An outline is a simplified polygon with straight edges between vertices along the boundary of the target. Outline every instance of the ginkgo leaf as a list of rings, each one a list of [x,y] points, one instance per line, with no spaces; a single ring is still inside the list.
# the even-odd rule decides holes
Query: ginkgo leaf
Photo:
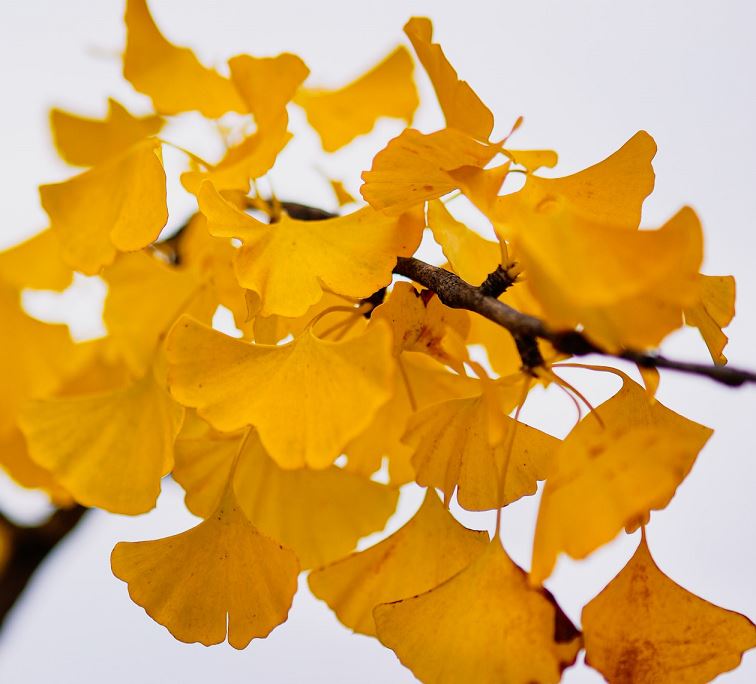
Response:
[[[374,320],[385,320],[392,328],[394,335],[394,353],[397,355],[403,351],[412,351],[426,353],[460,372],[462,364],[467,358],[467,351],[464,342],[470,327],[470,317],[466,312],[446,307],[432,291],[418,292],[411,283],[399,282],[394,287],[386,302],[377,308],[372,315]]]
[[[8,476],[21,486],[27,489],[37,489],[45,492],[56,506],[63,507],[71,505],[73,501],[71,496],[53,477],[51,473],[40,466],[29,457],[25,439],[20,430],[14,427],[10,430],[0,434],[0,466]]]
[[[95,166],[125,151],[134,144],[147,137],[155,135],[159,132],[165,122],[161,117],[154,115],[136,117],[130,114],[120,103],[109,97],[107,115],[104,120],[86,118],[57,109],[50,110],[50,122],[54,141],[60,155],[68,163],[79,166]]]
[[[0,281],[0,318],[3,322],[3,329],[13,333],[0,335],[0,373],[3,388],[0,392],[0,436],[12,429],[15,424],[17,412],[26,400],[32,397],[51,395],[60,386],[77,361],[75,357],[75,347],[66,326],[47,324],[30,317],[21,308],[19,293]]]
[[[71,267],[62,260],[59,240],[53,231],[47,229],[19,244],[0,252],[0,280],[19,291],[26,288],[33,289],[63,291],[72,283],[73,273]]]
[[[460,131],[448,128],[427,135],[410,128],[404,131],[375,156],[370,170],[362,173],[363,184],[360,189],[362,196],[368,204],[389,214],[398,214],[426,201],[440,197],[458,188],[460,183],[450,172],[461,167],[484,167],[501,150],[498,146],[479,143]]]
[[[134,371],[140,375],[152,364],[157,348],[180,313],[188,313],[198,319],[209,323],[218,304],[208,294],[196,273],[188,269],[168,265],[145,253],[122,254],[114,263],[103,271],[102,277],[109,286],[103,313],[103,319],[114,347]]]
[[[444,508],[434,490],[428,490],[422,505],[412,519],[396,532],[376,545],[311,572],[308,579],[312,593],[327,603],[342,623],[356,632],[369,635],[376,635],[372,609],[379,604],[407,597],[433,588],[464,568],[485,550],[488,537],[486,533],[466,529]]]
[[[454,684],[460,682],[524,684],[535,682],[546,684],[559,682],[563,669],[573,664],[582,645],[581,636],[547,591],[530,587],[526,575],[507,555],[498,539],[494,539],[472,564],[439,586],[419,595],[375,607],[374,616],[378,638],[396,653],[398,657],[421,681]]]
[[[414,17],[405,24],[404,30],[411,42],[418,58],[430,78],[446,121],[447,127],[456,129],[482,141],[487,141],[492,132],[494,121],[493,115],[471,88],[467,82],[459,79],[456,72],[447,59],[440,45],[432,42],[433,27],[429,19],[422,17]]]
[[[623,379],[622,388],[610,399],[596,408],[594,413],[585,417],[564,440],[558,450],[542,495],[535,533],[531,577],[538,584],[550,575],[559,553],[566,553],[577,559],[583,558],[612,539],[624,528],[646,517],[650,511],[664,508],[692,467],[698,454],[712,434],[710,429],[677,414],[649,397],[642,387],[617,370],[605,368]]]
[[[338,203],[339,207],[342,207],[349,204],[354,203],[357,201],[353,195],[347,190],[343,182],[333,179],[329,179],[329,182]]]
[[[458,184],[459,188],[468,199],[486,215],[490,213],[491,206],[497,201],[499,192],[510,171],[511,164],[507,162],[498,166],[486,169],[475,166],[463,166],[448,173]]]
[[[686,323],[698,329],[707,346],[715,364],[723,365],[728,361],[722,352],[729,339],[722,331],[731,321],[735,314],[735,296],[736,284],[733,276],[708,276],[701,274],[699,278],[699,296],[697,302],[685,310],[684,314]]]
[[[601,672],[608,681],[617,684],[702,684],[738,666],[744,652],[756,646],[756,626],[745,616],[714,605],[679,586],[659,569],[651,555],[644,534],[637,550],[624,568],[601,592],[584,607],[582,615],[587,663]]]
[[[506,415],[516,404],[520,391],[519,386],[485,383],[479,396],[451,400],[432,405],[418,412],[410,420],[402,441],[413,447],[412,463],[418,484],[440,488],[448,501],[456,489],[459,505],[468,510],[488,510],[502,507],[537,490],[537,482],[546,478],[559,440],[530,426],[515,421]],[[492,439],[498,429],[503,431],[503,439]]]
[[[190,49],[176,46],[165,39],[154,22],[145,0],[127,0],[125,18],[127,33],[126,48],[123,57],[123,74],[136,90],[150,97],[156,110],[163,114],[176,114],[189,111],[198,111],[208,118],[218,118],[229,111],[244,112],[246,108],[233,83],[214,70],[203,66]]]
[[[295,317],[301,315],[322,296],[324,289],[355,298],[366,297],[390,283],[397,256],[410,256],[420,243],[424,220],[419,212],[390,218],[368,207],[346,216],[320,221],[304,221],[282,216],[281,221],[272,225],[265,224],[239,210],[223,198],[209,182],[203,184],[199,197],[200,209],[207,219],[211,235],[239,238],[242,242],[235,264],[238,280],[242,286],[260,295],[260,309],[256,313],[264,316],[274,314]]]
[[[513,250],[525,273],[527,287],[542,308],[543,315],[552,326],[570,328],[582,323],[586,336],[611,351],[626,347],[644,348],[658,345],[666,334],[682,326],[682,310],[695,302],[698,295],[698,272],[702,258],[702,235],[700,223],[692,209],[684,207],[661,228],[654,231],[617,230],[585,220],[562,209],[551,212],[530,214],[526,230],[519,231],[512,243]]]
[[[287,130],[288,120],[284,110],[283,115],[229,149],[221,161],[206,170],[192,170],[181,174],[180,180],[185,189],[195,195],[199,193],[204,181],[210,181],[217,190],[239,190],[245,193],[249,191],[250,181],[266,174],[273,166],[279,154],[288,143],[292,136]]]
[[[212,432],[201,437],[177,441],[174,477],[187,490],[186,503],[191,512],[207,518],[218,504],[238,453],[238,461],[233,476],[233,484],[237,499],[247,518],[264,533],[295,551],[303,568],[316,567],[330,562],[351,551],[360,538],[383,528],[397,506],[398,490],[372,481],[334,466],[323,470],[285,470],[276,465],[262,446],[254,429],[249,435],[236,433],[232,435]]]
[[[229,432],[248,425],[255,425],[266,450],[279,466],[290,469],[303,467],[326,468],[339,456],[346,443],[365,428],[381,405],[391,397],[393,370],[390,331],[385,324],[371,326],[364,335],[337,343],[319,340],[309,328],[289,344],[275,346],[252,344],[226,336],[184,316],[177,321],[166,343],[171,391],[179,402],[198,409],[198,413],[217,429]]]
[[[383,457],[388,457],[390,482],[398,485],[415,480],[415,474],[411,462],[412,449],[401,441],[410,417],[418,410],[447,399],[479,394],[478,380],[451,372],[428,355],[412,352],[403,352],[396,367],[392,398],[378,410],[368,427],[344,448],[348,459],[347,468],[368,476],[380,469]]]
[[[20,415],[20,424],[26,438],[31,458],[52,474],[79,503],[88,506],[96,506],[112,512],[133,515],[143,513],[154,508],[160,489],[160,479],[171,470],[173,463],[173,443],[181,424],[183,409],[174,403],[163,388],[158,385],[152,373],[148,372],[143,378],[125,387],[103,393],[29,401]]]
[[[136,251],[156,240],[167,221],[166,178],[161,159],[160,141],[150,139],[137,144],[121,155],[103,164],[61,183],[40,186],[41,202],[50,219],[52,228],[60,242],[64,258],[72,267],[91,276],[113,261],[118,251]]]
[[[655,176],[651,163],[657,149],[653,138],[644,131],[640,131],[615,152],[603,161],[572,175],[559,178],[544,178],[528,175],[525,186],[518,192],[499,198],[495,211],[495,223],[514,224],[514,230],[518,230],[517,222],[523,210],[548,213],[558,207],[562,207],[588,220],[616,228],[635,229],[640,225],[642,202],[653,191]]]
[[[309,70],[299,56],[288,53],[283,53],[275,57],[257,58],[246,55],[240,55],[228,60],[232,80],[248,109],[254,115],[258,130],[266,131],[281,118],[288,120],[286,113],[286,107],[309,74]]]
[[[198,642],[207,646],[223,642],[227,638],[232,647],[243,650],[253,638],[263,638],[286,619],[296,590],[299,565],[295,554],[262,534],[246,519],[230,487],[213,515],[197,526],[177,535],[152,541],[120,542],[112,551],[111,564],[114,575],[128,584],[131,599],[144,608],[150,617],[167,628],[176,639],[189,643]]]
[[[558,156],[556,152],[552,150],[514,150],[508,149],[504,152],[514,163],[524,167],[528,172],[532,173],[541,168],[552,168],[556,166],[558,162]]]
[[[399,46],[373,68],[351,83],[341,88],[333,90],[306,88],[299,92],[295,100],[305,111],[309,122],[319,135],[325,152],[334,152],[347,144],[360,135],[370,133],[379,117],[402,118],[409,126],[418,105],[418,97],[413,78],[413,62],[406,48]]]

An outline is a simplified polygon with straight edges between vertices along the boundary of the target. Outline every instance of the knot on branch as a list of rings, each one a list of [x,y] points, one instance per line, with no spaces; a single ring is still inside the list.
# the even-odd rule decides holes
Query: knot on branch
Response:
[[[511,287],[517,281],[518,271],[516,262],[512,262],[505,267],[500,265],[492,272],[487,275],[486,280],[478,287],[482,295],[497,298]]]

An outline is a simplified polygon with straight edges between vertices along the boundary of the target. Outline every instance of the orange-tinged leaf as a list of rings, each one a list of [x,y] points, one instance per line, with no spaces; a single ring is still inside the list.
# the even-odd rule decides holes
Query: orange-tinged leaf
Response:
[[[511,225],[523,210],[547,213],[560,206],[588,220],[617,228],[635,229],[640,225],[642,202],[653,191],[655,176],[651,163],[656,151],[656,145],[652,137],[644,131],[640,131],[608,158],[584,170],[569,176],[558,178],[544,178],[528,175],[525,186],[518,192],[499,198],[495,211],[495,222]]]
[[[728,361],[722,352],[729,339],[722,331],[731,321],[735,314],[735,296],[736,284],[733,276],[707,276],[700,273],[699,278],[700,289],[698,301],[692,306],[685,310],[685,320],[688,325],[697,327],[707,346],[715,364],[723,365]]]
[[[472,564],[439,586],[417,596],[375,607],[374,615],[378,636],[421,681],[454,684],[460,682],[524,684],[535,682],[546,684],[559,682],[563,669],[574,663],[582,641],[579,633],[546,590],[529,587],[526,575],[507,555],[496,538]]]
[[[218,118],[229,111],[244,112],[246,108],[232,82],[215,71],[202,65],[190,49],[173,45],[161,34],[149,11],[146,0],[127,0],[125,18],[127,33],[127,41],[123,59],[123,74],[136,90],[150,97],[156,110],[163,114],[176,114],[188,111],[198,111],[208,118]]]
[[[450,172],[450,176],[458,183],[459,188],[468,199],[485,214],[490,213],[490,208],[498,198],[498,194],[510,170],[510,162],[491,168],[485,169],[475,166],[464,166]]]
[[[682,310],[696,301],[698,294],[698,271],[702,258],[702,235],[700,223],[692,209],[684,207],[661,228],[654,231],[617,230],[588,221],[564,210],[531,214],[524,229],[518,232],[513,242],[513,250],[525,273],[527,287],[542,308],[545,319],[553,326],[569,328],[581,323],[588,337],[610,351],[625,347],[643,348],[658,345],[665,335],[682,325]]]
[[[418,104],[418,97],[413,79],[413,62],[406,48],[399,46],[373,68],[351,83],[339,89],[333,90],[306,88],[299,92],[295,100],[305,111],[309,122],[319,135],[324,151],[333,152],[346,145],[358,136],[370,132],[379,118],[386,117],[402,119],[409,125]]]
[[[396,370],[391,399],[382,406],[366,429],[344,448],[348,459],[347,468],[368,476],[379,470],[384,456],[388,458],[390,481],[398,486],[414,480],[415,474],[410,461],[413,450],[401,441],[408,422],[416,409],[421,409],[445,399],[476,395],[479,391],[478,382],[474,379],[451,372],[427,355],[414,352],[403,352]]]
[[[362,173],[363,184],[360,189],[363,198],[373,207],[395,215],[426,201],[440,197],[458,188],[461,184],[450,172],[465,166],[484,167],[500,150],[499,146],[479,143],[458,130],[448,128],[427,135],[413,129],[407,129],[399,136],[391,140],[386,147],[375,156],[371,169]]]
[[[226,336],[184,316],[179,319],[168,338],[166,349],[170,367],[169,382],[174,397],[184,405],[198,408],[199,414],[218,430],[231,431],[254,424],[266,449],[279,466],[290,469],[303,467],[324,468],[332,464],[347,443],[367,426],[378,409],[391,396],[394,361],[391,352],[391,333],[386,325],[371,326],[364,335],[336,343],[319,340],[309,328],[289,344],[275,346],[252,344]]]
[[[582,614],[586,652],[586,662],[614,684],[702,684],[738,666],[744,652],[756,646],[756,627],[746,616],[719,607],[693,594],[677,584],[660,570],[653,559],[644,535],[636,552],[627,564],[602,592],[586,605]]]
[[[282,470],[266,453],[253,428],[250,435],[236,433],[232,435],[212,432],[194,439],[178,440],[176,448],[176,464],[172,476],[187,490],[186,503],[190,511],[202,517],[208,517],[217,506],[237,455],[239,460],[233,475],[233,484],[237,499],[247,518],[264,533],[295,551],[303,568],[316,567],[330,562],[351,551],[360,538],[383,528],[395,509],[399,490],[372,481],[334,466],[323,470]]]
[[[137,144],[123,154],[66,181],[60,183],[40,186],[40,194],[43,207],[50,217],[51,227],[60,242],[64,259],[77,270],[90,275],[96,274],[102,267],[112,263],[118,251],[136,251],[148,245],[158,237],[167,220],[166,179],[162,164],[159,140],[149,139]]]
[[[535,493],[538,481],[546,478],[559,440],[523,423],[517,423],[506,415],[516,403],[520,390],[518,384],[504,386],[499,383],[485,388],[478,396],[451,400],[431,405],[415,414],[410,420],[403,441],[413,447],[412,463],[418,484],[440,488],[448,501],[456,488],[459,505],[468,510],[488,510],[502,507],[524,496]],[[503,438],[492,438],[503,431]]]
[[[113,264],[105,269],[102,277],[108,285],[108,292],[104,307],[103,318],[114,348],[135,372],[141,375],[153,362],[157,348],[180,313],[187,313],[209,323],[217,305],[216,301],[211,301],[196,273],[188,269],[171,266],[143,252],[121,255]]]
[[[233,206],[208,182],[203,185],[199,195],[200,209],[207,219],[210,233],[217,236],[239,238],[243,244],[238,253],[235,266],[240,285],[260,295],[260,309],[256,313],[263,316],[274,314],[292,317],[300,316],[320,299],[324,290],[356,298],[366,297],[390,283],[397,256],[408,256],[415,252],[420,240],[424,221],[418,212],[391,218],[368,207],[346,216],[320,221],[304,221],[282,216],[281,221],[272,225],[265,224]]]
[[[623,385],[617,394],[595,409],[603,424],[593,415],[586,416],[565,439],[558,450],[542,495],[535,534],[531,575],[534,582],[540,583],[550,575],[559,553],[566,553],[577,559],[583,558],[612,539],[624,528],[644,519],[650,511],[664,508],[692,467],[698,454],[712,433],[710,429],[677,414],[651,398],[642,387],[617,370],[607,369],[622,377]]]
[[[26,436],[30,457],[45,469],[81,504],[102,508],[111,512],[134,515],[153,509],[160,491],[160,479],[170,471],[173,464],[173,444],[181,424],[183,409],[174,403],[163,388],[158,385],[152,373],[148,372],[143,378],[125,387],[104,393],[30,401],[20,415],[21,428]]]
[[[286,619],[296,590],[299,565],[294,553],[260,533],[244,515],[230,487],[212,516],[194,528],[174,536],[152,541],[118,543],[112,552],[111,564],[114,575],[128,584],[132,600],[144,608],[150,617],[167,628],[176,639],[189,643],[216,644],[227,639],[232,648],[243,649],[255,638],[263,638]]]
[[[229,60],[229,64],[232,80],[250,112],[254,115],[258,129],[266,131],[281,118],[288,120],[286,113],[286,106],[293,98],[297,90],[309,74],[309,69],[298,56],[288,53],[283,53],[275,57],[257,58],[246,55],[239,55]]]
[[[464,342],[470,327],[470,318],[467,312],[448,308],[430,291],[418,292],[412,284],[404,282],[397,282],[385,303],[378,307],[372,315],[374,320],[385,320],[392,328],[394,335],[394,352],[397,356],[403,351],[412,351],[426,353],[460,372],[462,364],[468,358]]]
[[[492,131],[494,122],[493,115],[471,88],[467,82],[459,79],[456,72],[447,59],[440,45],[432,42],[433,27],[429,19],[422,17],[412,17],[403,29],[411,42],[418,58],[430,78],[446,121],[447,127],[456,129],[482,141],[487,141]]]
[[[0,280],[18,290],[28,288],[33,289],[62,291],[71,284],[73,273],[71,267],[64,262],[61,256],[61,247],[58,239],[54,232],[48,229],[0,253]]]
[[[308,580],[313,593],[328,604],[342,623],[356,632],[369,635],[376,635],[372,609],[379,604],[410,596],[433,588],[464,568],[485,550],[488,537],[486,533],[466,529],[444,508],[434,490],[428,490],[422,505],[413,518],[396,532],[376,545],[351,555],[310,573]]]
[[[532,173],[540,168],[552,168],[556,166],[558,161],[558,156],[556,152],[552,150],[514,150],[508,149],[504,152],[514,163],[524,167],[530,173]]]
[[[86,118],[57,109],[52,109],[50,113],[50,123],[55,144],[61,157],[70,164],[80,166],[95,166],[121,153],[144,138],[155,135],[159,132],[165,122],[161,117],[154,115],[136,117],[131,114],[119,103],[110,97],[108,103],[108,113],[104,120]]]

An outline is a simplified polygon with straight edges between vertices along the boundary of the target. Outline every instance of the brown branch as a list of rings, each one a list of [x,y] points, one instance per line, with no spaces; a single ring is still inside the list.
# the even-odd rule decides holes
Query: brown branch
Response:
[[[748,383],[756,383],[756,372],[731,367],[672,360],[658,354],[628,349],[614,354],[598,347],[578,331],[553,331],[540,319],[520,312],[481,291],[481,288],[468,283],[449,271],[426,263],[414,258],[399,257],[394,272],[409,278],[435,292],[443,303],[452,308],[465,309],[479,314],[507,329],[514,337],[525,368],[531,368],[543,363],[534,340],[538,338],[549,341],[557,351],[575,356],[581,356],[593,353],[631,361],[642,367],[674,370],[708,378],[729,386],[738,386]]]
[[[35,571],[48,555],[76,526],[88,509],[82,506],[76,506],[55,511],[46,522],[37,526],[29,527],[18,525],[0,513],[0,523],[9,548],[5,564],[0,570],[0,627],[28,584]]]

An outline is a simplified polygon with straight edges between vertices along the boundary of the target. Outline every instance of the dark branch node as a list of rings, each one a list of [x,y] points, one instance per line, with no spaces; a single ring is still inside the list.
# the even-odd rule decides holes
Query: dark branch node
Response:
[[[500,264],[494,271],[490,273],[479,287],[480,292],[485,296],[497,298],[506,291],[516,282],[516,278],[511,277],[508,270]]]

